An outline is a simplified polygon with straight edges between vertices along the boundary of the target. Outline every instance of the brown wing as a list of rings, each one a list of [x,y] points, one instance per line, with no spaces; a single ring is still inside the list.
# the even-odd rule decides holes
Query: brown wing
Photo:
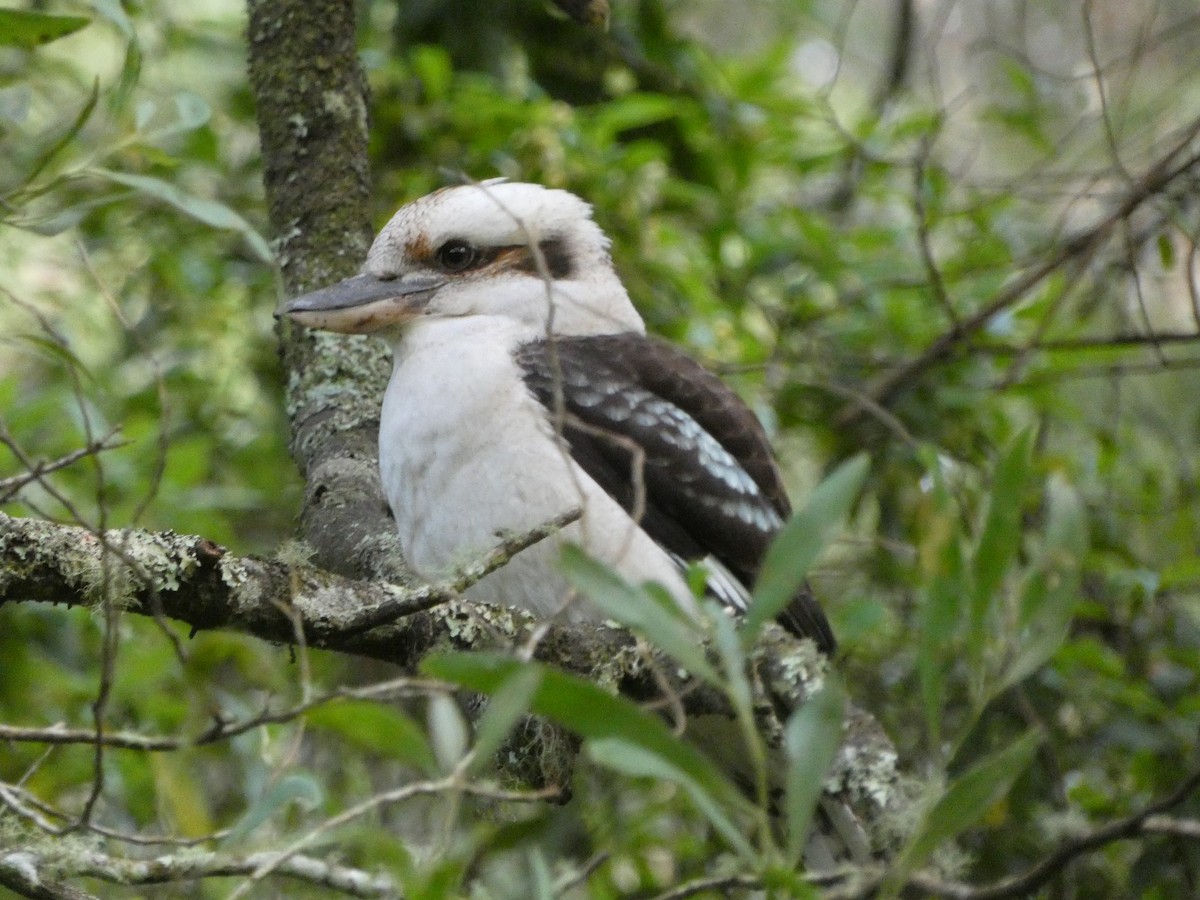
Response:
[[[528,387],[556,418],[561,412],[562,433],[576,462],[612,496],[639,518],[642,528],[664,548],[682,560],[691,562],[711,554],[748,587],[754,582],[767,548],[791,510],[767,437],[757,418],[720,379],[668,344],[632,332],[612,335],[556,338],[524,344],[516,354]],[[836,644],[825,615],[806,586],[778,618],[797,635],[812,637],[823,651],[831,652]],[[723,601],[741,606],[737,597],[719,595]]]

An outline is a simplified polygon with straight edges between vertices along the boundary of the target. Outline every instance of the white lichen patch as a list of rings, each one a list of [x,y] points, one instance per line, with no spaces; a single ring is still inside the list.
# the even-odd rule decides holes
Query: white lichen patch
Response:
[[[22,541],[14,540],[16,533],[11,524],[12,520],[0,512],[0,554],[14,557],[21,560],[25,560],[31,551]],[[4,577],[5,573],[0,571],[0,578]]]
[[[848,756],[843,782],[850,795],[872,802],[882,809],[892,804],[897,774],[898,757],[894,751],[878,749],[871,753],[854,753]]]
[[[241,560],[227,555],[218,560],[218,569],[221,581],[232,589],[236,591],[253,582],[251,575]]]
[[[294,259],[288,249],[293,241],[301,237],[304,233],[294,224],[290,229],[277,235],[269,242],[281,270],[287,270]]]
[[[350,94],[329,90],[322,92],[322,101],[325,111],[343,121],[353,122],[359,130],[365,133],[367,126],[367,115],[365,105],[362,101],[361,95],[356,92]]]
[[[26,851],[18,851],[0,855],[0,863],[18,873],[25,882],[30,885],[39,885],[41,881],[38,865],[39,860],[33,853]]]
[[[626,678],[639,676],[647,664],[645,654],[634,643],[623,646],[610,657],[597,661],[598,665],[590,667],[596,684],[614,694],[618,692],[620,682]]]
[[[770,688],[782,696],[797,696],[800,700],[822,690],[829,664],[827,657],[819,651],[811,640],[788,641],[772,641],[769,646],[760,645],[755,654],[762,652],[772,657],[774,663]]]
[[[383,393],[391,368],[390,351],[384,343],[368,336],[344,336],[326,332],[316,332],[311,335],[313,347],[306,364],[301,371],[294,370],[289,376],[287,396],[287,413],[294,418],[313,406],[330,416],[330,420],[321,422],[324,430],[340,430],[360,424],[363,419],[377,416]]]
[[[275,553],[275,559],[286,565],[293,566],[309,565],[316,554],[316,548],[306,541],[295,539],[290,539],[283,542]]]
[[[127,531],[122,533],[114,544],[124,563],[131,567],[138,576],[149,580],[148,587],[161,591],[176,591],[197,569],[198,561],[193,554],[190,540],[179,536],[172,532],[150,535]]]
[[[520,627],[516,620],[516,613],[512,608],[472,603],[465,600],[451,600],[437,608],[451,638],[473,646],[493,636],[500,636],[511,640],[516,637]]]
[[[410,600],[416,593],[412,590],[403,586],[385,582],[382,582],[377,585],[378,589],[388,595],[388,599],[393,599],[403,601]]]
[[[56,563],[59,571],[67,582],[78,587],[85,601],[92,604],[107,602],[126,607],[133,599],[135,583],[128,566],[122,558],[123,551],[114,545],[105,546],[94,534],[81,530],[65,530],[49,531],[44,540],[39,538],[39,549],[50,560]]]

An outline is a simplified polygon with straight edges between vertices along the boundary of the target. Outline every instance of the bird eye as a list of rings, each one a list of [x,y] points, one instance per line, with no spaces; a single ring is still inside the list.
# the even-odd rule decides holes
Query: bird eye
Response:
[[[457,272],[465,270],[478,260],[478,250],[467,242],[459,240],[451,240],[442,245],[437,251],[436,258],[439,265],[445,270],[451,272]]]

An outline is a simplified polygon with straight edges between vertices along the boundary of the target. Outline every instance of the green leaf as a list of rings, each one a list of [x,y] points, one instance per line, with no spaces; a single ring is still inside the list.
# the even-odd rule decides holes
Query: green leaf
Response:
[[[1044,557],[1049,565],[1076,567],[1080,565],[1089,545],[1087,517],[1084,503],[1077,490],[1059,473],[1054,473],[1047,482],[1046,541]]]
[[[400,710],[382,703],[366,701],[347,701],[320,705],[308,712],[304,718],[309,726],[336,734],[358,748],[410,764],[427,774],[434,774],[438,768],[433,751],[423,730],[414,720]]]
[[[744,619],[743,632],[745,641],[752,642],[765,623],[773,619],[786,607],[802,584],[812,563],[832,537],[833,533],[848,512],[868,473],[869,459],[861,453],[841,465],[815,488],[804,508],[787,522],[768,550],[756,586],[754,596]]]
[[[787,846],[789,858],[798,864],[805,847],[812,817],[823,790],[824,779],[841,743],[845,698],[845,692],[839,681],[829,674],[822,690],[815,694],[791,716],[784,729],[784,747],[787,755],[788,765],[785,781],[785,809],[787,828]]]
[[[922,593],[918,670],[927,729],[933,746],[940,746],[944,696],[950,658],[954,656],[959,645],[955,639],[960,606],[963,600],[962,579],[949,575],[937,575]],[[948,565],[953,566],[956,558],[961,572],[961,558],[958,541],[952,538],[943,551],[951,560]]]
[[[554,881],[549,863],[543,848],[535,845],[527,851],[526,858],[528,862],[531,876],[527,885],[528,895],[532,900],[553,900],[558,895],[554,889]]]
[[[1173,268],[1175,261],[1175,250],[1173,242],[1170,235],[1166,233],[1161,233],[1157,239],[1157,245],[1161,265],[1166,270]]]
[[[436,761],[442,771],[449,771],[457,765],[467,751],[469,739],[469,727],[457,703],[452,697],[439,693],[430,699],[428,710],[429,732]]]
[[[18,333],[8,338],[14,343],[27,346],[54,363],[61,364],[65,370],[82,374],[90,385],[98,384],[97,377],[73,351],[67,343],[37,334]]]
[[[123,191],[120,196],[108,195],[91,198],[66,207],[45,218],[20,223],[20,227],[33,233],[45,236],[53,236],[76,226],[93,210],[115,202],[120,198],[128,195]]]
[[[308,808],[315,808],[323,802],[323,792],[320,782],[309,773],[294,773],[286,776],[273,784],[254,802],[226,836],[219,843],[224,847],[236,846],[256,829],[294,801]]]
[[[1181,588],[1193,588],[1200,584],[1200,556],[1189,556],[1179,559],[1165,566],[1157,573],[1161,580],[1161,587],[1165,590],[1177,590]]]
[[[672,599],[657,596],[641,587],[631,585],[609,568],[589,556],[577,546],[568,544],[562,548],[561,564],[568,581],[609,617],[643,636],[677,660],[687,671],[711,684],[720,685],[722,681],[704,655],[697,626],[688,620]]]
[[[443,100],[451,93],[454,77],[453,66],[448,52],[441,47],[426,44],[415,47],[410,60],[413,70],[427,97],[434,102]]]
[[[927,476],[933,484],[924,516],[920,544],[921,574],[926,586],[919,591],[919,645],[917,663],[926,723],[932,747],[941,745],[941,726],[946,683],[953,659],[960,653],[961,642],[959,633],[960,611],[969,599],[969,580],[966,573],[957,506],[945,481],[943,465],[931,447],[924,453]]]
[[[165,137],[194,130],[206,124],[211,117],[211,108],[202,98],[192,92],[184,91],[176,95],[174,99],[176,114],[174,120],[159,128],[152,129],[144,134],[145,139],[159,140]],[[139,107],[138,131],[142,131],[152,118],[155,106],[151,103],[146,109]]]
[[[136,39],[136,31],[128,15],[124,10],[119,0],[91,0],[91,6],[100,16],[117,27],[126,39],[132,41]]]
[[[746,671],[746,657],[745,650],[734,622],[723,610],[715,609],[712,615],[714,642],[722,662],[725,678],[718,686],[722,688],[730,698],[737,712],[748,721],[753,717],[753,700],[752,691]]]
[[[248,222],[230,208],[218,202],[187,195],[173,185],[156,178],[112,171],[104,169],[91,169],[91,173],[110,181],[129,187],[145,195],[169,204],[194,219],[216,228],[236,231],[242,234],[261,261],[268,264],[273,262],[273,254],[266,242]]]
[[[1088,527],[1085,506],[1077,491],[1057,472],[1048,482],[1045,543],[1038,567],[1026,584],[1020,611],[1020,630],[1016,655],[1007,667],[996,693],[1022,680],[1042,666],[1057,651],[1067,636],[1078,598],[1081,576],[1080,568],[1088,543]]]
[[[1029,765],[1042,739],[1040,732],[1031,731],[1004,749],[990,755],[952,782],[945,792],[924,817],[921,825],[903,854],[897,869],[905,874],[922,865],[935,848],[973,825],[1008,794],[1013,784]]]
[[[96,106],[99,96],[99,80],[95,78],[88,96],[81,108],[65,131],[54,141],[37,155],[24,179],[26,184],[33,181],[44,169],[80,132],[90,117]]]
[[[597,762],[619,771],[648,774],[652,771],[682,786],[700,811],[741,851],[746,843],[735,828],[730,834],[730,811],[748,810],[748,803],[707,757],[672,733],[660,718],[586,680],[536,663],[523,662],[503,655],[483,653],[457,653],[427,657],[420,668],[428,674],[475,692],[493,694],[520,669],[533,667],[541,674],[530,705],[531,711],[569,729],[590,742],[601,741],[600,746],[613,752],[597,755]],[[614,752],[630,744],[640,751],[632,758]]]
[[[1028,479],[1033,439],[1033,430],[1027,429],[1018,434],[994,470],[987,515],[973,561],[974,589],[970,605],[968,640],[969,653],[974,669],[981,665],[986,639],[990,632],[988,613],[993,606],[1004,578],[1017,555],[1022,535],[1020,514],[1023,489]]]
[[[604,140],[617,135],[622,132],[645,127],[674,117],[679,114],[680,101],[676,98],[657,94],[637,93],[621,97],[599,107],[592,120],[592,126],[598,131],[597,140]]]
[[[587,742],[587,752],[594,762],[631,777],[643,777],[671,781],[681,786],[695,805],[732,847],[746,858],[753,858],[754,852],[747,840],[715,797],[705,789],[684,769],[667,756],[648,749],[639,742],[624,736],[598,737]]]
[[[32,49],[78,31],[90,23],[90,19],[77,16],[64,16],[20,10],[4,9],[0,11],[0,46],[18,47],[24,49]]]

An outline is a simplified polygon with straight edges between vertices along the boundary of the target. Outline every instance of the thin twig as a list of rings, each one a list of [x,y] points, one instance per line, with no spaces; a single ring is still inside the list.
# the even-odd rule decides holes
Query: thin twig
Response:
[[[681,884],[669,890],[656,895],[652,900],[680,900],[710,891],[720,891],[727,892],[734,889],[752,890],[761,888],[763,884],[761,877],[745,874],[736,874],[697,879]]]
[[[595,854],[578,868],[567,873],[554,884],[553,892],[555,897],[560,897],[566,894],[576,887],[583,883],[602,865],[610,859],[611,855],[609,851],[602,851]]]
[[[539,543],[580,518],[582,510],[576,506],[528,530],[507,536],[476,560],[460,568],[446,581],[404,592],[403,596],[387,600],[354,614],[348,622],[338,621],[336,633],[342,636],[355,635],[392,622],[409,615],[428,610],[460,597],[463,592],[486,576],[510,562],[519,553]],[[318,623],[305,623],[309,633],[322,634],[329,630]]]
[[[206,746],[231,739],[259,727],[290,722],[320,706],[339,701],[423,695],[451,690],[448,686],[430,679],[402,677],[362,688],[342,688],[310,698],[285,710],[274,712],[266,711],[238,722],[230,722],[216,715],[210,728],[192,737],[170,737],[129,732],[106,732],[100,735],[93,729],[68,729],[59,727],[37,728],[0,724],[0,740],[57,745],[94,744],[98,741],[111,748],[150,752],[169,752],[188,747]]]
[[[62,822],[71,820],[73,816],[52,806],[19,785],[0,783],[0,802],[14,813],[41,830],[54,834],[58,828],[50,819]],[[186,838],[162,835],[144,835],[125,832],[90,822],[87,827],[88,832],[113,840],[140,846],[159,846],[190,847],[222,839],[234,829],[220,829],[214,832]]]
[[[1134,348],[1167,344],[1188,344],[1200,342],[1200,332],[1149,332],[1144,333],[1103,335],[1064,339],[1044,339],[1028,346],[987,342],[974,344],[971,351],[999,355],[1018,355],[1029,351],[1046,352],[1065,352],[1112,349]]]
[[[39,858],[29,851],[18,850],[0,853],[0,887],[9,888],[20,896],[40,900],[101,900],[98,896],[50,878],[39,867]]]
[[[491,785],[463,783],[464,774],[472,757],[469,753],[447,776],[436,780],[416,782],[376,794],[326,819],[282,851],[270,853],[260,866],[227,899],[236,900],[247,895],[252,885],[273,872],[295,857],[306,847],[329,831],[354,820],[382,806],[397,804],[418,796],[434,795],[453,791],[501,802],[541,802],[561,796],[561,788],[550,787],[534,791],[522,791],[503,789]]]
[[[41,479],[48,474],[68,467],[81,459],[97,453],[126,446],[130,443],[124,440],[117,441],[113,438],[119,433],[119,429],[113,429],[103,437],[94,442],[51,461],[32,461],[32,466],[20,474],[0,479],[0,502],[6,502],[15,496],[25,486]],[[14,445],[15,441],[7,431],[0,425],[0,442],[15,452]]]

